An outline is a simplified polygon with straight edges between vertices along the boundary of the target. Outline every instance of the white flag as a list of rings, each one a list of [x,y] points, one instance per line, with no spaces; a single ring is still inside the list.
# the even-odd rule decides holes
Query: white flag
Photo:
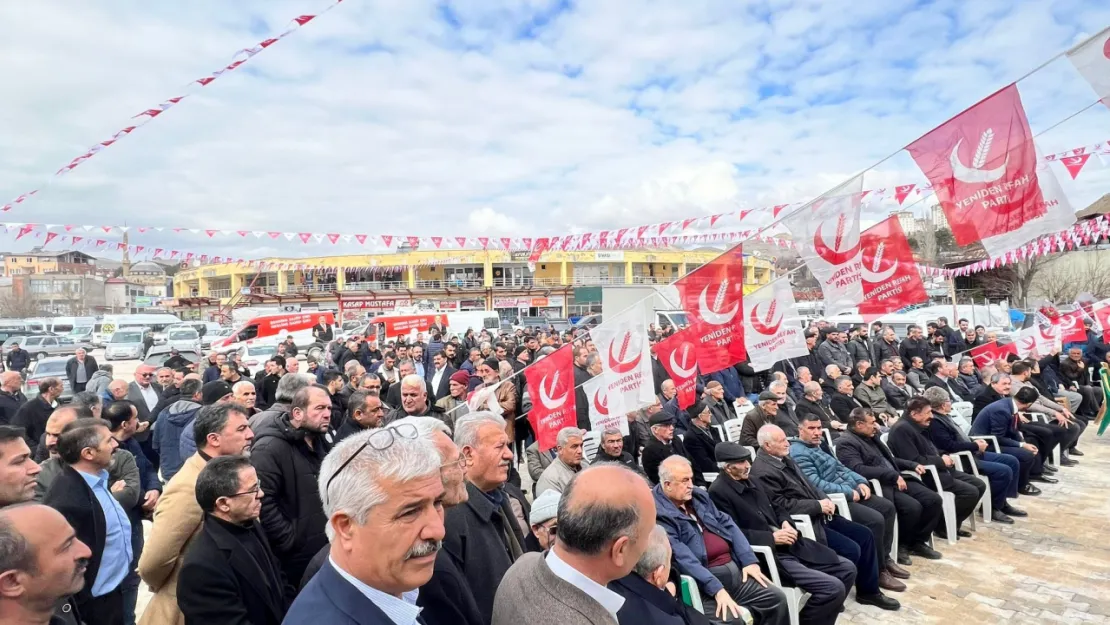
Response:
[[[768,370],[776,361],[807,355],[808,351],[791,285],[788,277],[783,277],[744,297],[745,346],[752,368],[756,371]]]
[[[632,410],[622,410],[623,407],[610,402],[608,392],[608,385],[604,375],[593,378],[582,385],[589,404],[589,412],[591,425],[590,429],[600,434],[609,429],[618,429],[626,437],[629,433],[629,426],[626,414]]]
[[[1067,55],[1080,74],[1089,82],[1098,96],[1106,106],[1110,108],[1110,28],[1108,28],[1069,51]]]
[[[1039,358],[1038,345],[1042,342],[1038,340],[1038,334],[1040,330],[1036,323],[1032,326],[1024,329],[1018,333],[1015,341],[1019,358],[1023,359],[1031,357]]]
[[[825,299],[825,316],[832,316],[856,306],[864,299],[861,278],[860,216],[861,211],[862,177],[856,177],[787,217],[782,223],[790,232],[799,251],[800,256],[820,285]]]
[[[596,344],[603,368],[601,376],[606,379],[609,408],[618,407],[625,413],[652,404],[655,399],[650,346],[647,335],[648,320],[651,316],[650,298],[611,318],[607,318],[591,332]]]

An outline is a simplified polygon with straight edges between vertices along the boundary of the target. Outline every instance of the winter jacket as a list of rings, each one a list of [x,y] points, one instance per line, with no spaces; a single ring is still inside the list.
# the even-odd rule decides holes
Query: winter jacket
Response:
[[[974,374],[966,374],[960,373],[958,376],[959,379],[974,397],[983,386],[978,377]]]
[[[849,469],[835,458],[824,451],[818,446],[811,446],[796,440],[791,442],[790,449],[790,455],[795,461],[807,479],[818,488],[827,493],[843,493],[851,502],[853,490],[859,485],[869,483],[864,477]]]
[[[27,403],[27,397],[17,389],[15,393],[9,393],[5,391],[0,391],[0,424],[5,425],[10,424],[15,415],[24,404]]]
[[[901,343],[899,350],[899,355],[903,361],[904,369],[908,371],[911,367],[911,361],[913,357],[920,357],[924,363],[927,361],[927,357],[930,350],[927,340],[923,338],[916,340],[909,338],[905,338]]]
[[[113,381],[113,377],[111,373],[105,371],[97,370],[90,377],[85,390],[97,394],[98,396],[107,391],[109,384]]]
[[[260,518],[274,553],[282,563],[283,572],[288,580],[300,580],[310,560],[328,541],[324,531],[328,520],[324,513],[318,489],[318,478],[322,461],[331,447],[334,436],[331,432],[324,434],[307,432],[291,427],[288,413],[282,413],[258,422],[252,447],[250,459],[257,472],[260,485],[264,494]],[[305,441],[307,436],[313,437],[312,448]]]
[[[885,413],[892,415],[897,414],[894,408],[890,405],[884,392],[881,387],[872,387],[866,384],[862,384],[855,388],[854,395],[855,399],[865,406],[871,408],[876,414]]]
[[[888,343],[882,339],[873,340],[873,349],[874,359],[873,363],[877,364],[887,359],[899,357],[900,342],[896,339],[893,343]]]
[[[724,398],[727,403],[731,404],[738,398],[746,395],[738,373],[733,367],[727,367],[719,371],[706,375],[707,381],[718,381],[724,388]]]
[[[872,361],[872,364],[876,364],[873,360],[874,356],[870,340],[857,338],[850,340],[847,344],[848,351],[851,356],[854,363],[864,360]]]
[[[199,403],[189,400],[179,400],[163,410],[161,418],[157,422],[154,439],[153,447],[159,453],[162,476],[167,482],[178,472],[188,456],[180,456],[180,444],[181,434],[185,427],[192,423],[201,407]]]
[[[686,504],[694,510],[699,523],[695,523],[689,516],[678,509],[664,494],[661,486],[654,486],[653,493],[656,504],[656,523],[662,525],[667,533],[680,574],[693,576],[702,592],[712,597],[723,588],[722,583],[709,571],[705,544],[700,525],[724,540],[729,544],[733,562],[741,568],[758,562],[748,542],[731,517],[716,508],[707,491],[697,488],[693,489],[693,498]]]
[[[851,355],[843,344],[835,343],[830,340],[826,340],[817,349],[817,354],[822,366],[822,373],[829,364],[836,364],[840,369],[844,375],[853,370],[853,366],[854,362]]]
[[[12,350],[8,353],[5,360],[9,371],[21,371],[26,369],[30,366],[31,358],[29,353],[25,349],[21,349],[17,351]]]

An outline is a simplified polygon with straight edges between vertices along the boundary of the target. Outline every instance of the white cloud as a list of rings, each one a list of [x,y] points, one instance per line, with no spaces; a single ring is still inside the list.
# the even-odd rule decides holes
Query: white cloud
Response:
[[[807,0],[648,2],[642,0],[578,3],[550,0],[349,0],[48,187],[32,203],[8,213],[8,220],[384,234],[545,236],[599,228],[615,228],[816,197],[1074,42],[1078,35],[1110,24],[1110,8],[1095,0],[1059,3],[865,1],[848,4]],[[284,29],[289,17],[327,7],[326,0],[260,0],[152,5],[126,0],[79,4],[45,1],[0,7],[0,76],[9,87],[0,105],[0,199],[14,197],[149,106],[180,92],[184,83],[226,64],[231,53]],[[1021,85],[1034,130],[1044,130],[1092,99],[1092,92],[1063,60]],[[133,243],[236,255],[356,252],[359,246],[322,244],[132,231]],[[1041,147],[1054,151],[1105,139],[1110,112],[1096,108],[1040,136]],[[1106,192],[1107,172],[1094,162],[1078,181],[1062,181],[1077,207]],[[904,154],[865,176],[865,187],[924,180]]]

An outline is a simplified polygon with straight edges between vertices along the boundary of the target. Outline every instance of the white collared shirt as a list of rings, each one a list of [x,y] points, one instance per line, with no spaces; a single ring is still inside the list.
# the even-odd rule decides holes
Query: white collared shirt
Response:
[[[438,392],[441,381],[446,368],[446,365],[443,367],[435,370],[431,383],[433,392]]]
[[[415,589],[405,593],[399,598],[375,589],[367,585],[345,571],[329,556],[329,561],[338,574],[353,586],[377,607],[396,625],[415,625],[422,608],[416,605],[419,589]]]
[[[585,593],[597,602],[616,619],[617,613],[623,605],[625,601],[624,597],[599,584],[581,573],[560,559],[553,548],[547,554],[545,561],[553,574]]]

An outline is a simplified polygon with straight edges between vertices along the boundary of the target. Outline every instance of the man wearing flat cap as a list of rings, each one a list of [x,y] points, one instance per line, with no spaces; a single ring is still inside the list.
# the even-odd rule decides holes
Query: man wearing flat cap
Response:
[[[855,583],[856,569],[852,562],[841,556],[825,545],[801,536],[788,517],[775,511],[768,497],[749,478],[752,460],[750,451],[736,443],[726,442],[716,445],[714,450],[715,458],[721,471],[709,488],[710,497],[720,511],[731,516],[751,544],[769,547],[773,550],[784,584],[798,587],[812,595],[800,614],[800,624],[821,625],[834,623],[850,589]]]
[[[672,455],[680,455],[688,458],[688,454],[682,440],[674,436],[674,428],[675,418],[667,412],[661,411],[649,417],[649,425],[652,438],[642,453],[642,465],[645,473],[653,485],[659,483],[659,466],[663,460]]]
[[[758,431],[763,425],[776,424],[779,407],[779,396],[769,390],[765,390],[758,397],[758,405],[746,415],[741,430],[740,441],[741,445],[758,447],[757,436]]]
[[[709,404],[699,400],[687,408],[686,412],[689,418],[691,425],[682,441],[693,467],[695,484],[706,485],[707,483],[703,477],[704,473],[714,473],[718,471],[716,461],[714,457],[714,449],[717,444],[722,442],[715,428],[711,426],[712,416]]]

